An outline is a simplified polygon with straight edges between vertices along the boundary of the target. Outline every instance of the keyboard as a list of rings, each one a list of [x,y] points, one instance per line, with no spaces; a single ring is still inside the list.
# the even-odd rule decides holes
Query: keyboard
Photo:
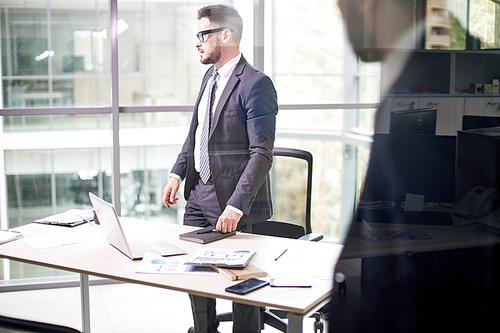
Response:
[[[141,256],[148,252],[150,252],[156,254],[160,254],[160,251],[156,248],[152,246],[140,239],[135,239],[131,240],[128,240],[129,245],[132,252],[134,256]]]
[[[391,208],[372,209],[370,208],[359,208],[357,212],[357,220],[361,222],[363,220],[370,223],[392,223],[409,224],[432,225],[453,225],[453,221],[451,212],[435,211],[408,211],[398,210]]]

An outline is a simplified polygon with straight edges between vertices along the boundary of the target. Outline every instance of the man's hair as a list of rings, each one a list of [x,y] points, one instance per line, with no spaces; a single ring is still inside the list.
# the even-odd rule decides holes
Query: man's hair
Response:
[[[205,17],[209,19],[211,23],[216,23],[223,27],[234,29],[232,33],[236,45],[239,45],[241,39],[243,27],[242,19],[234,7],[226,5],[222,5],[210,5],[203,7],[198,10],[198,14],[197,19],[199,20]]]

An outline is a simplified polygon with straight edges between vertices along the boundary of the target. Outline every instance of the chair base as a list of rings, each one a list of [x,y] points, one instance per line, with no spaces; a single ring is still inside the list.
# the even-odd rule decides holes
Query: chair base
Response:
[[[287,318],[288,312],[284,310],[275,309],[271,309],[261,308],[261,329],[265,329],[264,325],[266,324],[282,332],[287,332],[287,322],[283,319]],[[318,311],[310,316],[310,318],[315,318],[314,327],[313,333],[323,333],[324,329],[324,324],[321,320],[322,316]],[[225,313],[217,315],[217,319],[222,322],[233,321],[232,313]]]

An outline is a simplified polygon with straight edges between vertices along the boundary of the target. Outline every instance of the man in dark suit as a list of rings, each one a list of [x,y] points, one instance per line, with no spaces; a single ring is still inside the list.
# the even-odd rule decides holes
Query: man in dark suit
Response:
[[[202,227],[211,226],[224,233],[236,230],[251,232],[251,224],[268,220],[272,214],[269,173],[272,164],[276,116],[278,110],[276,92],[270,78],[250,65],[240,53],[239,46],[243,26],[241,18],[234,8],[226,5],[214,5],[201,8],[198,12],[199,21],[196,46],[203,64],[214,64],[205,74],[196,103],[188,135],[163,191],[163,201],[167,208],[177,202],[176,194],[181,181],[185,179],[184,195],[187,200],[183,224]],[[215,300],[197,296],[190,295],[196,332],[216,332],[218,324],[215,309]],[[233,332],[260,332],[260,309],[257,307],[233,303]]]

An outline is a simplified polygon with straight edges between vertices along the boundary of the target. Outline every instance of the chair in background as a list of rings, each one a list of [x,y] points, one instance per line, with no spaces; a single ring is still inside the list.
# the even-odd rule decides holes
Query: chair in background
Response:
[[[82,333],[75,329],[69,327],[46,323],[3,316],[0,316],[0,332],[5,333],[15,332],[17,333],[21,332],[28,333]]]
[[[298,239],[308,241],[320,241],[324,235],[312,233],[311,220],[311,205],[313,158],[311,153],[303,150],[277,147],[273,152],[274,158],[273,167],[271,171],[271,179],[272,185],[274,214],[271,220],[252,225],[252,233],[271,236]],[[288,325],[283,319],[287,317],[288,312],[283,310],[262,308],[262,329],[267,324],[285,333]],[[315,318],[314,327],[314,332],[323,332],[323,324],[320,311],[310,316]],[[232,321],[232,313],[226,313],[217,316],[220,321]]]
[[[271,220],[252,225],[252,233],[280,237],[317,241],[324,237],[320,234],[313,234],[311,224],[311,207],[312,185],[313,157],[310,152],[302,150],[290,148],[280,148],[278,147],[273,150],[274,160],[273,167],[271,171],[271,176],[273,187],[273,205],[275,210],[275,214]]]

